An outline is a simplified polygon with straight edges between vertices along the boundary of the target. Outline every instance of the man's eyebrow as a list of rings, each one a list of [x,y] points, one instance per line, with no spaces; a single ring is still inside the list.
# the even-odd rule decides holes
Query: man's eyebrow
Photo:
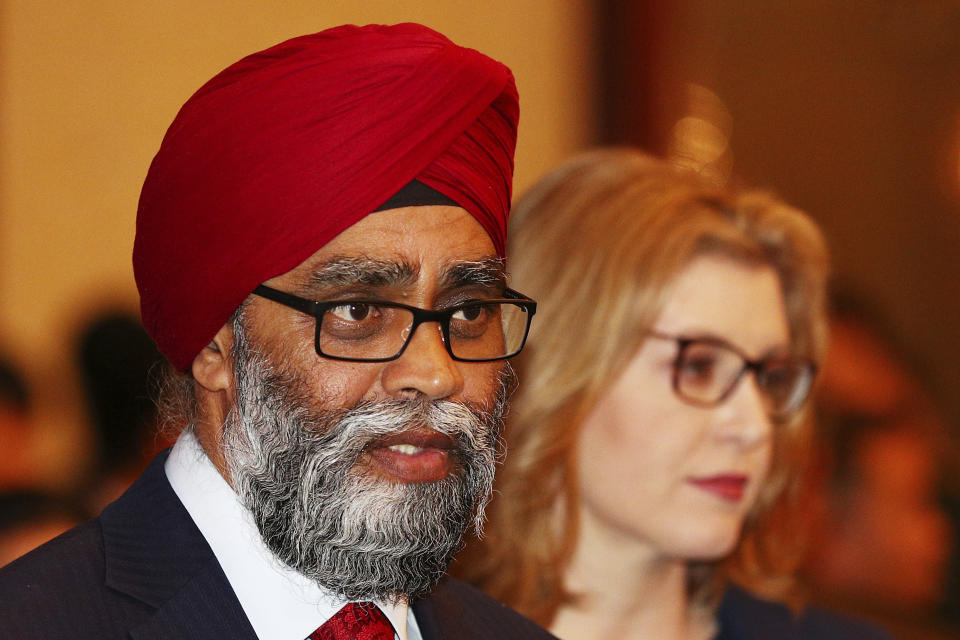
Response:
[[[489,257],[474,261],[459,261],[446,268],[443,272],[441,279],[441,286],[450,289],[476,285],[492,287],[497,286],[504,287],[506,282],[506,274],[505,261],[498,257]]]
[[[343,287],[357,285],[374,287],[411,286],[417,282],[420,267],[405,261],[395,261],[352,256],[338,256],[330,259],[314,267],[310,275],[309,284],[311,288],[326,287]]]

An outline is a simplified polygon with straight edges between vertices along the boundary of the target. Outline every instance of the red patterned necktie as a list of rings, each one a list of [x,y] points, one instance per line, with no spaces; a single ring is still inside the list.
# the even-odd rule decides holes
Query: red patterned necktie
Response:
[[[309,636],[309,640],[394,640],[395,636],[392,625],[382,611],[375,604],[368,602],[359,602],[347,604]]]

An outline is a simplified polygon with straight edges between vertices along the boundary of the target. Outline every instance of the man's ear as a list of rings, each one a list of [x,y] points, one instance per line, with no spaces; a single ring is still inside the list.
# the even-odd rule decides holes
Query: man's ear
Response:
[[[232,376],[232,364],[230,356],[233,343],[233,335],[232,326],[224,324],[211,341],[194,359],[192,365],[192,372],[194,380],[207,391],[214,392],[225,391],[230,387]]]

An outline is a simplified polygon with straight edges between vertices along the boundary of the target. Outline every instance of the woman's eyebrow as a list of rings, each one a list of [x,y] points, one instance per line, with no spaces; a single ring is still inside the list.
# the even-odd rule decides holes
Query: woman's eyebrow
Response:
[[[347,256],[339,256],[330,259],[314,267],[309,277],[309,286],[313,289],[331,287],[345,287],[357,285],[375,287],[409,287],[416,283],[419,275],[419,267],[409,262],[377,259],[367,257]]]
[[[698,342],[705,342],[721,346],[736,353],[747,360],[761,360],[790,351],[790,343],[776,343],[760,350],[757,357],[752,357],[745,348],[729,339],[709,329],[678,332],[675,336],[680,339]]]

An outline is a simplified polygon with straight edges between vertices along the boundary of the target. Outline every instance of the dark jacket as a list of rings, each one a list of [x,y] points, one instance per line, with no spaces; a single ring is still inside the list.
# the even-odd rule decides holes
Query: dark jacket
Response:
[[[873,625],[851,618],[838,615],[813,607],[804,609],[798,617],[782,604],[760,599],[735,586],[729,586],[726,591],[718,612],[720,632],[716,640],[888,640],[892,637],[883,630]]]
[[[69,531],[0,570],[0,639],[48,639],[95,640],[126,639],[255,640],[256,636],[211,549],[170,486],[164,470],[166,452],[157,457],[135,484],[97,518]],[[462,639],[467,640],[548,640],[554,637],[502,604],[454,579],[444,579],[428,597],[412,604],[424,640]]]

